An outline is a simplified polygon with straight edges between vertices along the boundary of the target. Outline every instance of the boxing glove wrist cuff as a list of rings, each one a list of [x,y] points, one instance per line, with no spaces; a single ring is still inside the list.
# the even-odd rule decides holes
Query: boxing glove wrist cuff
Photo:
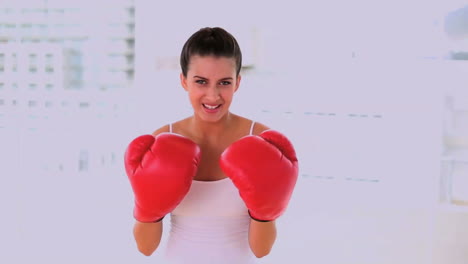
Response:
[[[153,223],[157,223],[162,221],[163,220],[165,216],[163,216],[163,217],[153,222]]]
[[[136,218],[135,219],[140,222],[143,223],[157,223],[162,221],[163,220],[165,216],[163,216],[163,217],[154,221],[142,221]]]
[[[256,218],[251,215],[250,211],[248,211],[249,215],[251,219],[256,221],[259,222],[271,222],[271,220],[261,220]]]

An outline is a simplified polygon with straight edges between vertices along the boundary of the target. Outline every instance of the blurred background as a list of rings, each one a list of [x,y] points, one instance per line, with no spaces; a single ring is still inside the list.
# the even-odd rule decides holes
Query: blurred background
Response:
[[[0,4],[0,158],[0,207],[3,213],[0,222],[0,263],[68,263],[163,263],[161,256],[169,228],[168,219],[161,249],[149,258],[138,253],[132,235],[133,194],[124,172],[123,155],[127,144],[138,135],[150,133],[163,125],[191,115],[189,100],[179,83],[178,57],[183,44],[192,33],[205,26],[222,26],[237,38],[244,55],[241,86],[232,105],[232,111],[263,123],[287,134],[296,146],[300,163],[300,178],[286,214],[278,220],[278,240],[271,254],[258,263],[373,263],[468,264],[468,2],[459,0],[433,1],[298,1],[239,1],[222,3],[218,1],[172,2],[135,0],[94,1],[58,0],[2,0]]]

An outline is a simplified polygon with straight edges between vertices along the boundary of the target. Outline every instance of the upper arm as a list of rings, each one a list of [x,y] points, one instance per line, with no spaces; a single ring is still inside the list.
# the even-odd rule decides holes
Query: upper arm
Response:
[[[161,127],[156,130],[152,133],[153,136],[157,136],[157,135],[165,132],[169,132],[169,125],[165,125]]]

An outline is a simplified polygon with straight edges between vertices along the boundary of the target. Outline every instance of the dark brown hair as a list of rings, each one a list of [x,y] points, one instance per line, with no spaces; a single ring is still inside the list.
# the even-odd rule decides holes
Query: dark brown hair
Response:
[[[183,75],[187,78],[188,66],[190,63],[191,56],[197,55],[202,56],[210,56],[233,58],[236,64],[236,72],[238,76],[242,65],[242,56],[240,48],[235,38],[228,32],[222,28],[218,27],[205,27],[194,33],[186,42],[183,47],[180,58],[180,63]]]

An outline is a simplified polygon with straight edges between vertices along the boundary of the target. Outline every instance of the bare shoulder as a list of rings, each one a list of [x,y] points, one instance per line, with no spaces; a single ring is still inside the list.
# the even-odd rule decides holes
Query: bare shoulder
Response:
[[[268,126],[260,122],[238,115],[233,115],[237,118],[240,129],[240,134],[244,134],[246,132],[246,129],[250,129],[247,132],[251,129],[252,129],[252,134],[254,135],[258,135],[260,134],[264,131],[270,129]],[[253,128],[251,127],[253,124]]]
[[[261,134],[264,131],[269,129],[271,128],[266,125],[262,123],[256,121],[254,125],[252,134],[257,135]]]
[[[171,123],[172,127],[172,132],[178,133],[184,131],[185,131],[186,124],[189,119],[189,117],[182,119],[175,122]],[[157,135],[166,132],[170,132],[170,124],[167,124],[159,128],[152,133],[152,135],[156,136]]]
[[[170,131],[169,128],[169,124],[165,125],[159,128],[152,133],[153,136],[156,136],[160,134],[165,132],[169,132]]]

